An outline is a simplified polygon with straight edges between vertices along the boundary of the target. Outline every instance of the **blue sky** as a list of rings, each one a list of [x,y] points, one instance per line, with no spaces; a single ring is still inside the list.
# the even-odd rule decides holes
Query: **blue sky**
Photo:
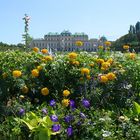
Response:
[[[130,24],[135,25],[136,21],[140,21],[140,0],[0,0],[0,6],[1,4],[0,11],[0,41],[11,44],[16,44],[22,42],[22,36],[24,29],[24,23],[22,19],[26,12],[31,18],[29,29],[30,35],[35,38],[42,38],[46,33],[51,32],[61,32],[65,29],[67,29],[73,33],[78,32],[84,32],[88,34],[90,38],[99,38],[99,36],[105,35],[108,40],[115,40],[121,36],[127,33],[129,28]]]

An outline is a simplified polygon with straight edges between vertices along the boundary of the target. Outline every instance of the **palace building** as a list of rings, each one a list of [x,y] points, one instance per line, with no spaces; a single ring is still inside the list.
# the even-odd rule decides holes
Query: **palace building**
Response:
[[[33,47],[37,47],[42,49],[43,48],[49,48],[55,51],[72,51],[80,49],[80,50],[87,51],[96,51],[98,47],[98,46],[103,44],[102,41],[101,41],[97,39],[89,39],[87,34],[83,33],[77,33],[73,34],[67,30],[64,30],[64,31],[59,34],[60,33],[53,33],[51,32],[44,36],[44,38],[40,39],[35,39],[30,43],[30,47],[33,48]],[[77,47],[76,45],[76,41],[82,41],[83,43],[84,44],[80,47]]]

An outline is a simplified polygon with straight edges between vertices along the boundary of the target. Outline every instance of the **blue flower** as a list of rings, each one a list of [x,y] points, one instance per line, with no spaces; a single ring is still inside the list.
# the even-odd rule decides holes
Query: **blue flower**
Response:
[[[70,100],[70,107],[74,109],[75,107],[75,101],[74,100]]]
[[[60,124],[53,124],[52,127],[52,131],[55,132],[59,131],[61,127]]]
[[[87,108],[91,107],[90,106],[90,102],[86,99],[83,99],[82,102],[83,106]]]
[[[69,126],[67,129],[67,134],[69,137],[73,134],[73,130],[72,126]]]
[[[64,118],[65,122],[69,123],[73,120],[73,116],[72,115],[68,115]]]
[[[56,103],[54,99],[50,101],[49,105],[53,107],[57,104]]]
[[[78,121],[77,124],[79,126],[83,123],[80,121]]]
[[[86,115],[85,114],[81,112],[80,115],[81,118],[85,119],[86,117]]]
[[[58,122],[58,117],[55,115],[51,115],[50,118],[53,122]]]
[[[43,108],[42,111],[42,113],[46,115],[48,113],[46,108]]]
[[[19,115],[24,115],[25,111],[23,108],[20,108],[19,113]]]

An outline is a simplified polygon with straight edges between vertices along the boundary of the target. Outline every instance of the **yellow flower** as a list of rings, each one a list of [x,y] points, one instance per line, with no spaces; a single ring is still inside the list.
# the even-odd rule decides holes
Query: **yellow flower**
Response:
[[[108,78],[104,75],[100,76],[100,81],[101,83],[105,83],[108,82]]]
[[[113,59],[111,58],[110,58],[106,61],[111,64],[113,63]]]
[[[68,54],[70,59],[76,59],[76,58],[78,54],[73,52],[72,52]]]
[[[97,63],[100,64],[101,64],[105,61],[102,59],[97,59]]]
[[[76,66],[79,66],[80,62],[79,64],[79,61],[73,61],[72,64]]]
[[[49,93],[49,91],[47,87],[41,89],[41,94],[45,96],[47,96]]]
[[[98,49],[103,49],[105,47],[101,46],[98,46]]]
[[[47,49],[43,49],[40,51],[44,54],[48,53],[48,50]]]
[[[110,67],[110,63],[108,62],[103,62],[101,66],[105,69],[108,69]]]
[[[83,42],[81,41],[77,41],[76,40],[75,45],[79,47],[83,46]]]
[[[135,59],[136,55],[135,53],[130,53],[129,55],[131,59]]]
[[[26,97],[22,95],[19,96],[20,99],[24,99]]]
[[[22,90],[22,93],[28,93],[29,92],[29,88],[25,85],[26,86],[23,86],[21,90]]]
[[[68,106],[70,101],[68,100],[70,99],[63,99],[62,101],[62,105],[66,107]]]
[[[113,80],[116,79],[116,75],[113,73],[111,72],[106,75],[106,76],[109,80]]]
[[[92,63],[88,65],[91,67],[94,67],[94,63]]]
[[[39,52],[39,48],[35,47],[33,49],[34,52]]]
[[[111,46],[111,42],[107,41],[105,43],[106,46]]]
[[[89,80],[92,78],[90,77],[92,76],[88,75],[85,77]]]
[[[40,71],[44,68],[41,66],[37,66],[37,70]]]
[[[37,77],[39,76],[39,72],[38,69],[34,69],[31,71],[32,75],[32,76]]]
[[[81,74],[86,75],[88,75],[90,72],[91,71],[87,68],[82,68],[81,70]]]
[[[21,76],[22,75],[21,71],[17,70],[14,70],[13,73],[13,77],[17,77],[16,78]]]
[[[129,48],[129,46],[128,45],[124,45],[123,48],[123,49],[128,50]]]
[[[104,70],[108,70],[106,68],[102,67],[101,66],[101,70],[106,71]]]
[[[68,90],[64,90],[63,92],[63,96],[67,97],[68,96],[70,95],[70,91]]]
[[[44,59],[48,61],[52,61],[53,60],[52,56],[45,56]]]

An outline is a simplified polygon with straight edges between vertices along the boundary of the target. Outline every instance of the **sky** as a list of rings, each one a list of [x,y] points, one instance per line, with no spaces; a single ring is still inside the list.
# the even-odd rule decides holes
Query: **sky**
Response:
[[[23,18],[25,13],[29,15],[31,19],[29,25],[29,34],[34,38],[43,38],[46,33],[51,32],[56,32],[60,33],[64,30],[68,30],[72,33],[79,32],[84,32],[89,35],[89,38],[98,38],[104,35],[107,39],[112,41],[117,39],[123,35],[128,33],[129,27],[131,25],[135,25],[137,21],[140,21],[140,0],[0,0],[0,42],[11,44],[23,43],[22,39],[22,35],[24,32],[24,23]]]

